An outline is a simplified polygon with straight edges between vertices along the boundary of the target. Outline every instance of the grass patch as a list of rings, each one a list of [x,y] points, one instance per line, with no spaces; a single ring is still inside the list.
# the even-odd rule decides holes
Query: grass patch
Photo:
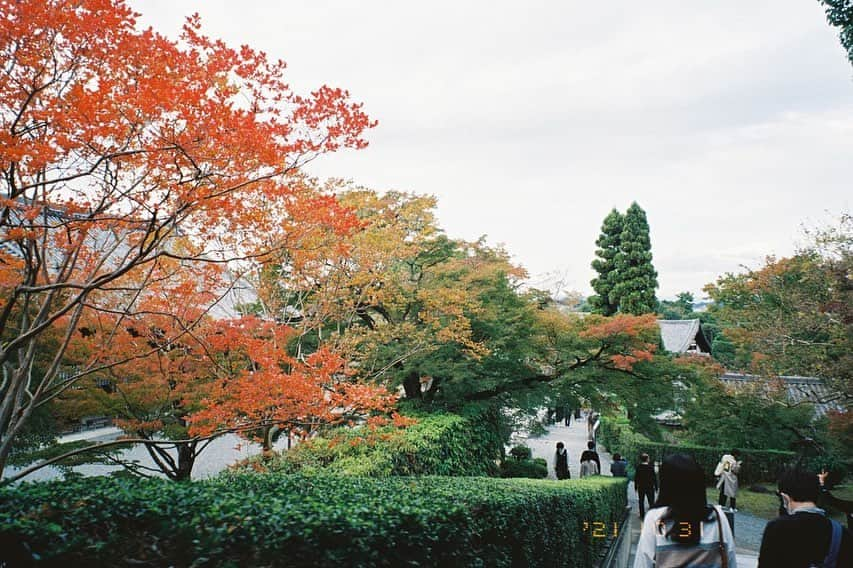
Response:
[[[746,488],[742,488],[738,491],[737,498],[737,510],[747,512],[760,518],[768,520],[774,519],[778,514],[779,501],[777,496],[772,492],[776,490],[774,485],[765,484],[770,493],[759,493],[751,491]],[[715,487],[706,488],[707,501],[714,504],[718,503],[719,495],[719,490]]]
[[[832,495],[839,499],[848,500],[853,500],[853,484],[847,484],[845,485],[837,485],[833,487],[831,491]]]
[[[775,495],[776,485],[774,481],[760,484],[768,489],[770,493],[759,493],[751,491],[747,488],[741,488],[737,495],[737,509],[751,514],[766,520],[772,520],[778,516],[779,498]],[[853,485],[839,485],[832,489],[833,496],[840,499],[853,500]],[[714,487],[706,488],[706,497],[709,503],[718,504],[719,490]],[[845,515],[839,511],[827,507],[827,513],[832,518],[846,526]]]

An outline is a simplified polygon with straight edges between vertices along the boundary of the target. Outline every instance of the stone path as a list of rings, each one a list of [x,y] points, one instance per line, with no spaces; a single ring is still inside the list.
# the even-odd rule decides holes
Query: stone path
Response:
[[[521,433],[513,436],[512,444],[524,444],[531,448],[533,457],[544,458],[548,463],[549,479],[556,479],[554,471],[554,456],[557,442],[563,441],[569,453],[569,466],[572,479],[579,478],[579,458],[588,441],[586,419],[585,415],[579,420],[573,419],[569,427],[561,423],[547,426],[547,433],[541,436],[530,438]],[[735,530],[738,560],[738,568],[756,568],[758,551],[766,521],[748,513],[739,511],[735,516]],[[632,485],[629,485],[628,502],[632,509],[629,522],[631,534],[631,552],[629,566],[633,565],[636,548],[642,526],[642,522],[638,514],[638,499]],[[611,455],[599,445],[597,449],[600,459],[604,475],[610,475]]]

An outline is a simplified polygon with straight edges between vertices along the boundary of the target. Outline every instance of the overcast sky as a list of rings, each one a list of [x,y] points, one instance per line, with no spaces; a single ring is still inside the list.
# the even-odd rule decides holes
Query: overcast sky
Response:
[[[853,71],[817,0],[716,0],[712,2],[467,1],[227,1],[135,0],[130,4],[142,14],[141,21],[174,38],[186,15],[199,12],[206,32],[235,46],[246,43],[288,63],[290,84],[300,93],[324,84],[346,88],[380,124],[368,134],[369,148],[326,157],[312,165],[312,174],[347,178],[377,190],[395,189],[438,196],[440,222],[450,236],[473,239],[485,234],[491,243],[502,243],[536,280],[547,274],[565,275],[565,287],[589,294],[590,266],[602,220],[613,206],[624,211],[634,199],[647,211],[662,299],[684,290],[697,291],[722,273],[759,265],[765,254],[789,255],[800,237],[801,225],[818,225],[850,209],[853,138]]]

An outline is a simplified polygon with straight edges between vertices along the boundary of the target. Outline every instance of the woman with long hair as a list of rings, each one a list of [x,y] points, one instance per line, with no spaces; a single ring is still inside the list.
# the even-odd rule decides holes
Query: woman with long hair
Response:
[[[733,534],[721,508],[707,504],[703,471],[690,456],[683,454],[672,454],[665,458],[659,470],[660,490],[655,506],[646,514],[637,548],[634,568],[670,568],[696,566],[719,566],[723,568],[736,568],[736,555]]]

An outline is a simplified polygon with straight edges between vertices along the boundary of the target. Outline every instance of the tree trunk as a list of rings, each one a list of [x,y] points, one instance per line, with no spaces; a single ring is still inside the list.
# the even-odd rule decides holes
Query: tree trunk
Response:
[[[273,435],[275,431],[273,426],[266,426],[263,431],[262,452],[265,454],[271,451],[273,442],[272,441]]]
[[[175,473],[174,481],[189,481],[191,478],[191,472],[197,456],[196,451],[198,442],[190,442],[188,443],[181,443],[177,445],[178,459],[178,464]]]
[[[146,444],[146,448],[150,456],[157,466],[170,480],[177,481],[186,481],[191,479],[191,472],[197,455],[196,451],[198,443],[197,441],[176,443],[177,462],[167,449],[151,444]],[[139,437],[148,437],[143,434]]]

